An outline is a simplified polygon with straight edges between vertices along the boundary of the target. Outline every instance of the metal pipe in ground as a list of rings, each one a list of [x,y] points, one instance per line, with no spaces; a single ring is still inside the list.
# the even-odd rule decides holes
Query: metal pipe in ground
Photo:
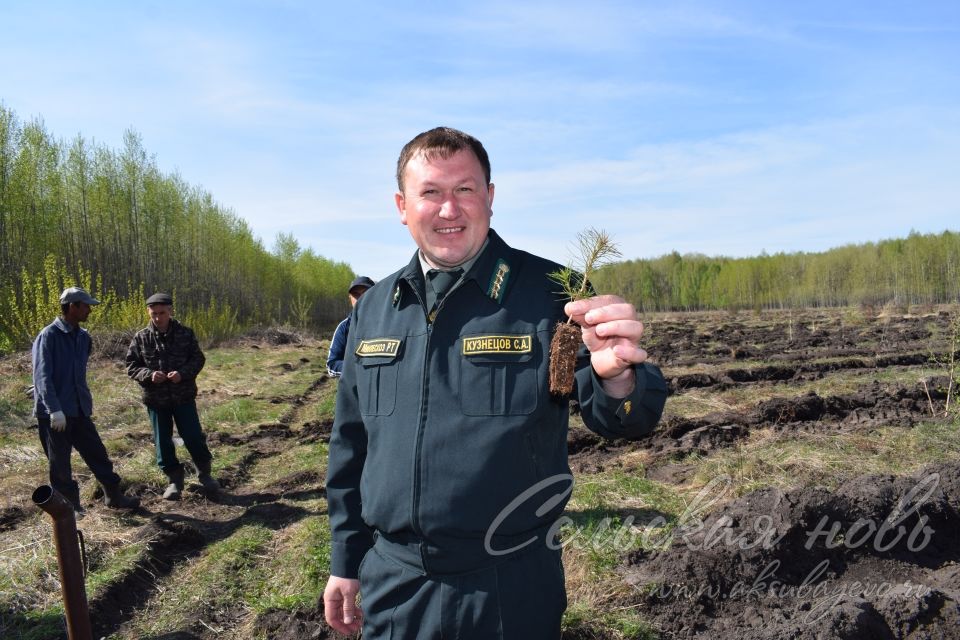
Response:
[[[62,592],[69,640],[93,640],[84,580],[84,568],[78,541],[78,535],[73,507],[67,499],[49,485],[36,488],[32,495],[33,502],[52,517],[54,541],[57,553]]]

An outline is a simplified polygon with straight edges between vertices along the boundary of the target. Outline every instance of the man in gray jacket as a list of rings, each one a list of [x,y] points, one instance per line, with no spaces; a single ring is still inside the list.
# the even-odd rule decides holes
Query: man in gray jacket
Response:
[[[146,300],[151,323],[136,334],[130,344],[125,360],[128,375],[142,386],[142,399],[147,409],[153,429],[158,465],[170,481],[162,497],[169,500],[179,500],[184,487],[184,468],[177,457],[172,435],[174,423],[199,472],[199,480],[207,492],[215,494],[219,489],[219,484],[210,474],[212,457],[200,424],[196,406],[197,387],[195,379],[205,364],[205,357],[192,330],[171,317],[173,299],[166,293],[156,293]]]

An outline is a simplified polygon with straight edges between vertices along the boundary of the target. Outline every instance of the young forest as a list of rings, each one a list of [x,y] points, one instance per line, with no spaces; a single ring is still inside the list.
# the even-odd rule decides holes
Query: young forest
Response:
[[[80,284],[107,303],[90,319],[93,328],[127,330],[142,325],[144,291],[169,290],[175,294],[180,314],[207,340],[226,337],[257,325],[283,324],[323,331],[331,328],[349,309],[343,291],[355,275],[349,265],[327,259],[300,245],[293,235],[280,233],[269,251],[237,214],[216,202],[214,196],[176,174],[163,174],[135,131],[126,131],[122,149],[111,149],[78,135],[68,142],[49,133],[41,120],[21,121],[13,111],[0,104],[0,353],[27,347],[35,334],[55,315],[57,294],[65,285]],[[762,254],[746,259],[672,253],[657,258],[630,260],[605,266],[593,277],[597,290],[622,295],[642,312],[667,311],[761,309],[897,304],[939,304],[960,300],[960,232],[945,231],[931,235],[912,233],[906,238],[840,247],[821,253]]]

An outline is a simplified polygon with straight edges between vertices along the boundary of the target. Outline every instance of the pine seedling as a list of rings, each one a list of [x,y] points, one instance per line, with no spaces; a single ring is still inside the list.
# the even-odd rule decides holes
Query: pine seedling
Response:
[[[578,234],[574,257],[575,265],[562,268],[547,276],[559,286],[562,299],[566,301],[575,301],[589,297],[595,294],[588,279],[599,267],[613,259],[622,255],[605,231],[590,228]],[[569,318],[565,321],[558,322],[551,342],[549,370],[550,390],[551,394],[561,397],[568,396],[573,390],[576,356],[581,340],[581,329]]]

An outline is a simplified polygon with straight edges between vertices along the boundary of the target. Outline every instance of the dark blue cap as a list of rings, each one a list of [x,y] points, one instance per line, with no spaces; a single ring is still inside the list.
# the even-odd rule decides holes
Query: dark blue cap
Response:
[[[348,289],[348,293],[353,291],[355,288],[360,287],[367,289],[372,287],[376,284],[373,280],[368,277],[364,276],[360,276],[353,280],[353,281]]]

